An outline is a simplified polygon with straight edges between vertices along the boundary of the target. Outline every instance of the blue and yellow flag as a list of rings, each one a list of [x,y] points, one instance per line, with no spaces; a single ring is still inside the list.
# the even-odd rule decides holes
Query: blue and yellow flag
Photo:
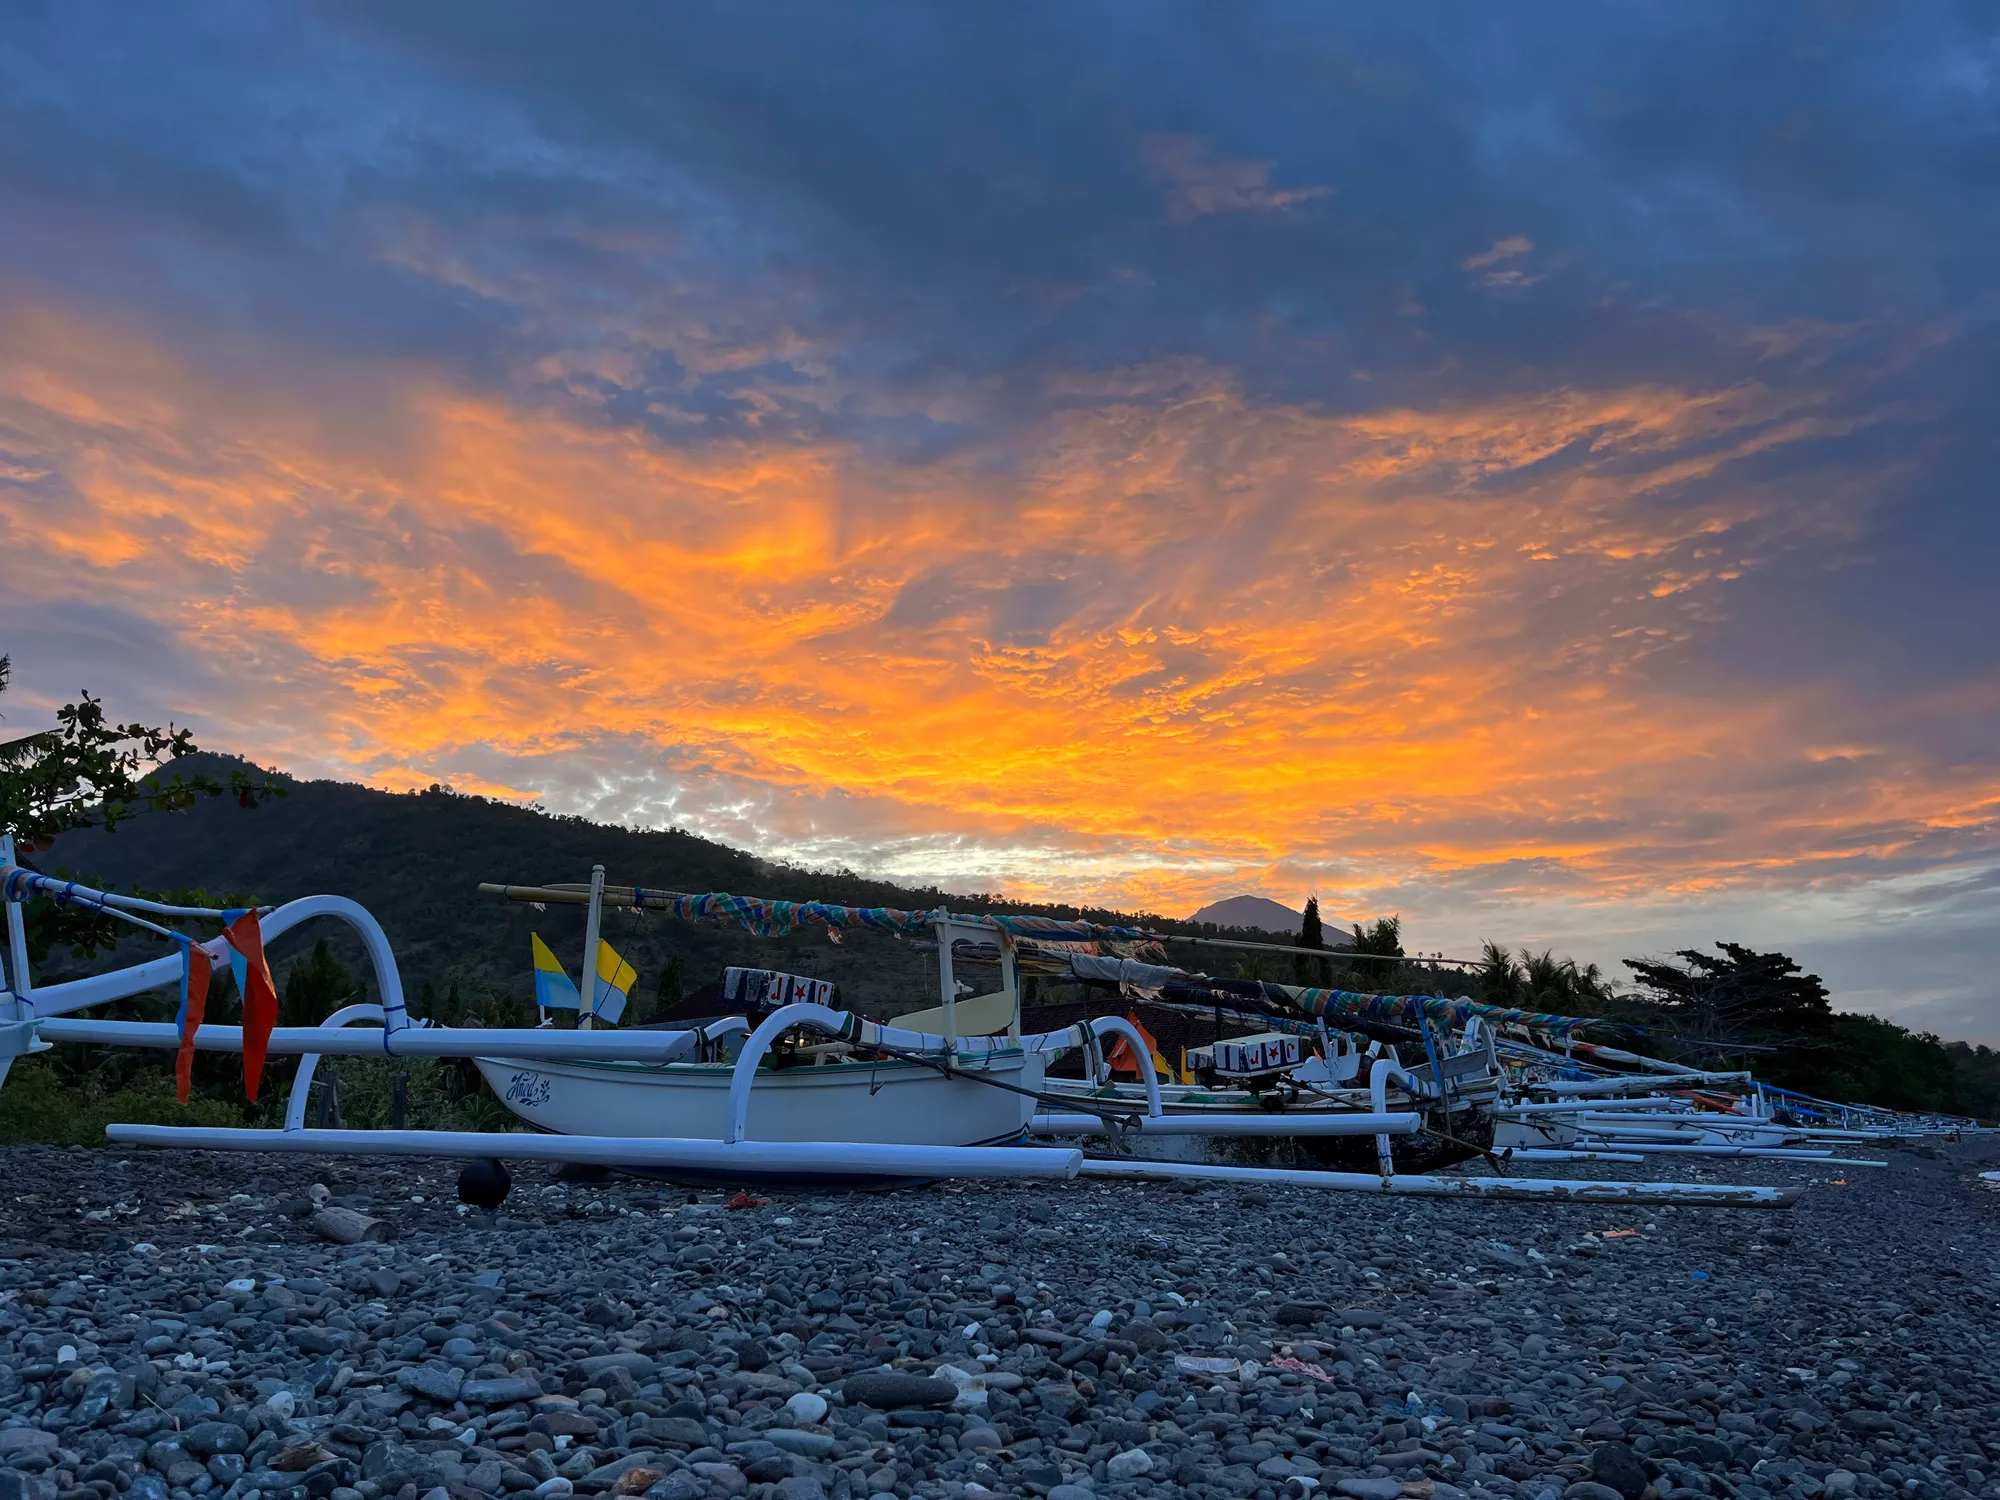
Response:
[[[607,1023],[616,1023],[622,1015],[630,989],[636,978],[636,970],[613,950],[608,943],[600,941],[597,956],[597,973],[594,1001],[595,1014]]]
[[[531,935],[537,1007],[546,1010],[563,1009],[580,1010],[580,994],[559,961],[537,933]]]
[[[636,972],[607,942],[599,941],[594,994],[594,1014],[607,1024],[614,1024],[621,1018]],[[531,934],[537,1006],[545,1010],[563,1009],[580,1010],[580,994],[557,958],[537,934]]]

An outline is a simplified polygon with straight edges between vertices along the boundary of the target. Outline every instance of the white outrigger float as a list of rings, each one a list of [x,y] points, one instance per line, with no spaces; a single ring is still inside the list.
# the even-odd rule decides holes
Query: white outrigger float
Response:
[[[108,1139],[126,1146],[591,1163],[708,1184],[876,1186],[951,1178],[1063,1181],[1079,1176],[1273,1183],[1427,1196],[1789,1207],[1798,1188],[1397,1174],[1387,1144],[1418,1129],[1418,1112],[1388,1108],[1391,1076],[1371,1077],[1370,1105],[1286,1115],[1234,1110],[1172,1111],[1150,1069],[1132,1098],[1049,1093],[1045,1068],[1058,1055],[1082,1047],[1102,1077],[1102,1041],[1120,1037],[1144,1058],[1147,1043],[1130,1021],[1109,1015],[1041,1034],[1023,1035],[1013,946],[1023,938],[1056,948],[1151,938],[1151,934],[1042,917],[910,912],[608,888],[599,867],[588,886],[482,887],[515,899],[588,905],[585,953],[594,953],[605,905],[737,921],[754,932],[786,931],[801,922],[935,934],[939,947],[940,1006],[891,1026],[811,1001],[680,1028],[601,1027],[584,997],[577,1028],[442,1027],[408,1015],[396,962],[382,930],[365,908],[342,896],[314,896],[257,912],[265,940],[317,918],[344,922],[363,940],[379,1000],[345,1007],[321,1024],[247,1036],[243,1027],[93,1019],[82,1011],[180,983],[191,945],[226,963],[224,938],[197,944],[154,919],[219,922],[241,914],[155,903],[58,880],[14,864],[11,845],[0,839],[0,888],[8,910],[7,984],[0,984],[0,1083],[13,1058],[63,1042],[299,1056],[282,1129],[110,1125]],[[470,1058],[529,1132],[311,1129],[304,1124],[314,1066],[322,1055]],[[1381,1147],[1377,1171],[1367,1173],[1244,1167],[1114,1156],[1087,1158],[1078,1146],[1024,1144],[1050,1125],[1075,1135],[1365,1135]],[[46,987],[32,984],[18,903],[30,898],[78,902],[161,934],[178,948],[164,958]],[[960,940],[1000,944],[1005,1024],[975,1035],[960,1026],[951,951]]]
[[[1748,1071],[1705,1071],[1601,1046],[1584,1048],[1585,1057],[1563,1057],[1510,1042],[1504,1050],[1515,1071],[1504,1102],[1495,1110],[1495,1147],[1513,1159],[1550,1159],[1556,1152],[1591,1153],[1603,1159],[1643,1161],[1650,1156],[1772,1159],[1879,1168],[1884,1160],[1835,1155],[1835,1151],[1930,1131],[1925,1123],[1885,1111],[1866,1111],[1866,1123],[1848,1119],[1852,1106],[1826,1106],[1836,1124],[1811,1126],[1777,1105],[1773,1096],[1799,1101],[1808,1099],[1758,1082]],[[1606,1062],[1643,1071],[1620,1071]]]

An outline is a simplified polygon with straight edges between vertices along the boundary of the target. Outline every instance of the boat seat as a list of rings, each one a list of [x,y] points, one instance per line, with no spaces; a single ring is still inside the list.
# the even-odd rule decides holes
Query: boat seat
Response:
[[[957,1034],[962,1037],[985,1036],[1007,1031],[1015,1016],[1015,1002],[1005,991],[996,992],[958,1001],[954,1006]],[[939,1035],[944,1034],[944,1009],[938,1008],[889,1018],[884,1024],[901,1029]]]

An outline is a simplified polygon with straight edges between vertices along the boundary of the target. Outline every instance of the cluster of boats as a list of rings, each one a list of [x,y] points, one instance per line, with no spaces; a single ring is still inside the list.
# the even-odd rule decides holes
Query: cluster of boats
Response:
[[[1910,1117],[1770,1091],[1745,1073],[1705,1072],[1579,1039],[1589,1020],[1488,1006],[1458,997],[1371,994],[1220,977],[1158,961],[1175,935],[1039,916],[921,912],[607,886],[600,866],[587,883],[480,888],[500,899],[587,907],[585,955],[599,956],[602,912],[619,907],[778,935],[803,925],[887,931],[935,945],[937,1003],[876,1019],[834,1006],[825,983],[763,970],[732,970],[726,991],[741,1003],[732,1012],[638,1025],[608,1025],[587,985],[573,1026],[446,1027],[409,1015],[393,951],[372,915],[350,899],[320,895],[258,912],[266,941],[314,919],[346,922],[367,948],[377,1000],[345,1007],[317,1026],[254,1028],[91,1018],[94,1007],[182,982],[188,942],[160,923],[219,923],[240,914],[170,906],[63,882],[16,866],[0,840],[10,942],[0,1000],[0,1083],[13,1057],[62,1043],[234,1051],[300,1058],[281,1129],[111,1125],[109,1139],[130,1146],[589,1162],[706,1184],[879,1186],[949,1178],[1194,1178],[1425,1195],[1786,1207],[1798,1188],[1520,1176],[1513,1164],[1684,1156],[1763,1157],[1854,1165],[1853,1148],[1892,1137],[1955,1131],[1970,1122]],[[321,1129],[305,1124],[317,1059],[331,1054],[469,1058],[522,1128],[508,1132]],[[32,983],[18,903],[31,898],[80,902],[175,939],[175,952],[148,962],[43,987]],[[1024,971],[1103,1002],[1023,1006]],[[984,994],[957,977],[984,968]]]

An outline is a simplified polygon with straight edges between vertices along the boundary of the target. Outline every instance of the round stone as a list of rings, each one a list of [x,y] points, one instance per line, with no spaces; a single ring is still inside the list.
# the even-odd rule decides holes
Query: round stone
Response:
[[[813,1424],[822,1421],[827,1415],[829,1404],[824,1397],[816,1393],[802,1391],[791,1396],[785,1404],[785,1408],[796,1421],[803,1424]]]

